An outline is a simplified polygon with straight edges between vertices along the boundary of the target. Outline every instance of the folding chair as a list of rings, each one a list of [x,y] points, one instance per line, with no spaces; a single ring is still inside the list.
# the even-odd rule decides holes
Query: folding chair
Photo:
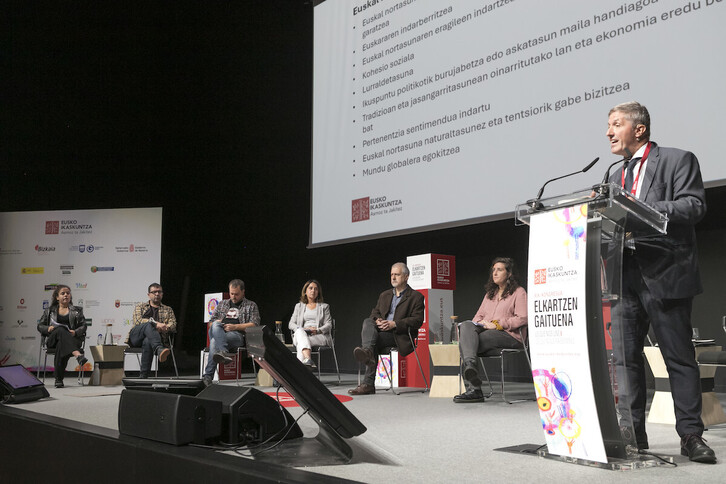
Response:
[[[41,335],[41,339],[39,351],[38,366],[38,372],[40,372],[41,364],[41,359],[44,353],[42,372],[43,373],[42,380],[45,384],[45,380],[47,365],[47,361],[48,355],[55,355],[57,349],[53,348],[47,348],[46,339],[47,341],[47,336]],[[79,372],[77,381],[80,386],[84,386],[84,369],[85,368],[81,367]],[[81,345],[81,350],[85,350],[85,337]],[[54,368],[54,371],[64,371],[65,373],[65,368],[61,369]]]
[[[180,377],[179,376],[177,364],[175,359],[174,348],[174,333],[169,333],[169,347],[172,358],[176,378]],[[141,361],[142,347],[132,347],[128,346],[124,351],[125,354],[132,354],[136,356],[138,363],[140,369],[141,366]],[[158,378],[159,360],[159,355],[155,353],[153,356],[152,368],[155,361],[155,372],[154,376]]]
[[[321,379],[321,355],[322,351],[327,350],[331,350],[333,355],[336,368],[337,377],[339,386],[341,384],[341,380],[337,357],[335,349],[335,330],[336,326],[335,319],[332,320],[331,339],[331,345],[312,345],[311,351],[311,355],[317,355],[317,360],[318,378]]]
[[[424,371],[417,353],[417,340],[413,338],[413,337],[409,331],[408,335],[414,349],[413,353],[416,359],[420,373],[425,384],[425,388],[415,388],[405,391],[396,391],[393,386],[392,378],[387,366],[383,363],[383,367],[390,386],[385,390],[390,390],[395,394],[418,392],[424,393],[429,391],[429,382],[425,375]],[[394,346],[384,348],[379,352],[378,359],[378,365],[381,361],[381,355],[390,355],[391,351],[397,348]],[[360,385],[360,366],[359,364],[358,378],[358,382]]]
[[[505,391],[505,360],[507,356],[512,356],[520,353],[524,353],[531,373],[531,363],[529,354],[526,327],[518,329],[518,331],[522,339],[523,347],[515,349],[505,348],[497,348],[481,353],[477,354],[481,364],[490,392],[486,398],[490,398],[494,393],[493,386],[486,370],[485,359],[499,359],[501,371],[501,391],[504,401],[509,404],[531,400],[535,400],[535,398],[529,398],[512,400],[508,400]]]

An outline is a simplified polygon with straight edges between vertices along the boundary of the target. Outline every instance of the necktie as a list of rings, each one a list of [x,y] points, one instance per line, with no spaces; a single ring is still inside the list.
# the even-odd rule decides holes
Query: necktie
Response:
[[[624,183],[624,187],[623,188],[627,191],[631,191],[633,184],[633,172],[636,166],[641,159],[639,156],[638,158],[634,158],[625,164],[624,169],[626,172]]]

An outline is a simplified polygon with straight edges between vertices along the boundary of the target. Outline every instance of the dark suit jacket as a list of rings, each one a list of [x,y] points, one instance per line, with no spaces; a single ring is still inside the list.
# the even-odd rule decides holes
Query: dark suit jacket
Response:
[[[400,356],[405,356],[411,353],[414,349],[408,335],[410,333],[414,339],[418,336],[418,329],[422,326],[424,319],[424,311],[425,307],[424,296],[407,285],[401,300],[395,310],[393,319],[396,323],[396,328],[394,331],[394,336]],[[390,309],[394,293],[394,289],[389,289],[380,294],[377,304],[373,309],[370,316],[374,321],[379,318],[385,319]]]
[[[634,234],[635,249],[635,257],[648,288],[654,297],[667,299],[692,297],[702,292],[698,262],[694,225],[702,219],[706,212],[705,192],[697,158],[693,153],[673,148],[660,147],[653,143],[649,154],[639,199],[668,216],[667,235],[650,235]],[[620,184],[622,168],[612,176],[611,181]]]

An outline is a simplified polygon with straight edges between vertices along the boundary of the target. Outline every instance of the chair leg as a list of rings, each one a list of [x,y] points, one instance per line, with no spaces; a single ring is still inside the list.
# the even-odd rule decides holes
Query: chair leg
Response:
[[[331,347],[333,355],[334,355],[334,359],[338,381],[338,385],[342,384],[341,383],[341,379],[340,374],[337,357],[334,347]]]
[[[391,375],[392,369],[391,367],[391,372],[389,372],[389,367],[386,366],[385,361],[381,360],[379,354],[379,358],[381,362],[387,377],[389,381],[389,388],[386,390],[391,390],[394,394],[398,394],[394,389],[392,381],[392,377]],[[389,352],[389,366],[391,366],[391,363],[392,359]]]
[[[504,355],[507,353],[502,353],[501,360],[501,379],[502,377],[501,383],[503,400],[507,403],[510,404],[522,402],[531,400],[532,399],[524,398],[511,400],[507,399],[505,391],[504,370],[505,360]],[[528,363],[530,358],[527,357]],[[526,356],[526,351],[525,354]]]
[[[489,387],[489,394],[484,398],[488,398],[492,397],[493,393],[493,387],[490,379],[486,370],[486,366],[485,366],[483,358],[479,357],[479,362],[482,369],[488,385]]]
[[[423,392],[425,393],[425,392],[429,391],[429,384],[424,372],[419,358],[415,347],[414,349],[414,353],[420,372],[423,379],[425,383],[425,388]]]
[[[175,357],[173,345],[172,347],[171,345],[170,350],[171,354],[176,378],[179,378],[179,376],[177,364]]]

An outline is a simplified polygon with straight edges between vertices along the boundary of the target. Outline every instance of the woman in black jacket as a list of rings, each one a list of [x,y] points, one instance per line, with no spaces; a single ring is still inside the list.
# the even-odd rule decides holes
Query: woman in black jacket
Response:
[[[42,335],[47,337],[46,342],[47,348],[56,350],[54,363],[55,371],[55,388],[62,388],[65,368],[70,357],[75,356],[81,368],[88,361],[83,355],[82,345],[86,334],[86,323],[82,308],[73,306],[70,287],[63,285],[58,285],[54,290],[50,307],[45,310],[38,324],[38,330]]]

